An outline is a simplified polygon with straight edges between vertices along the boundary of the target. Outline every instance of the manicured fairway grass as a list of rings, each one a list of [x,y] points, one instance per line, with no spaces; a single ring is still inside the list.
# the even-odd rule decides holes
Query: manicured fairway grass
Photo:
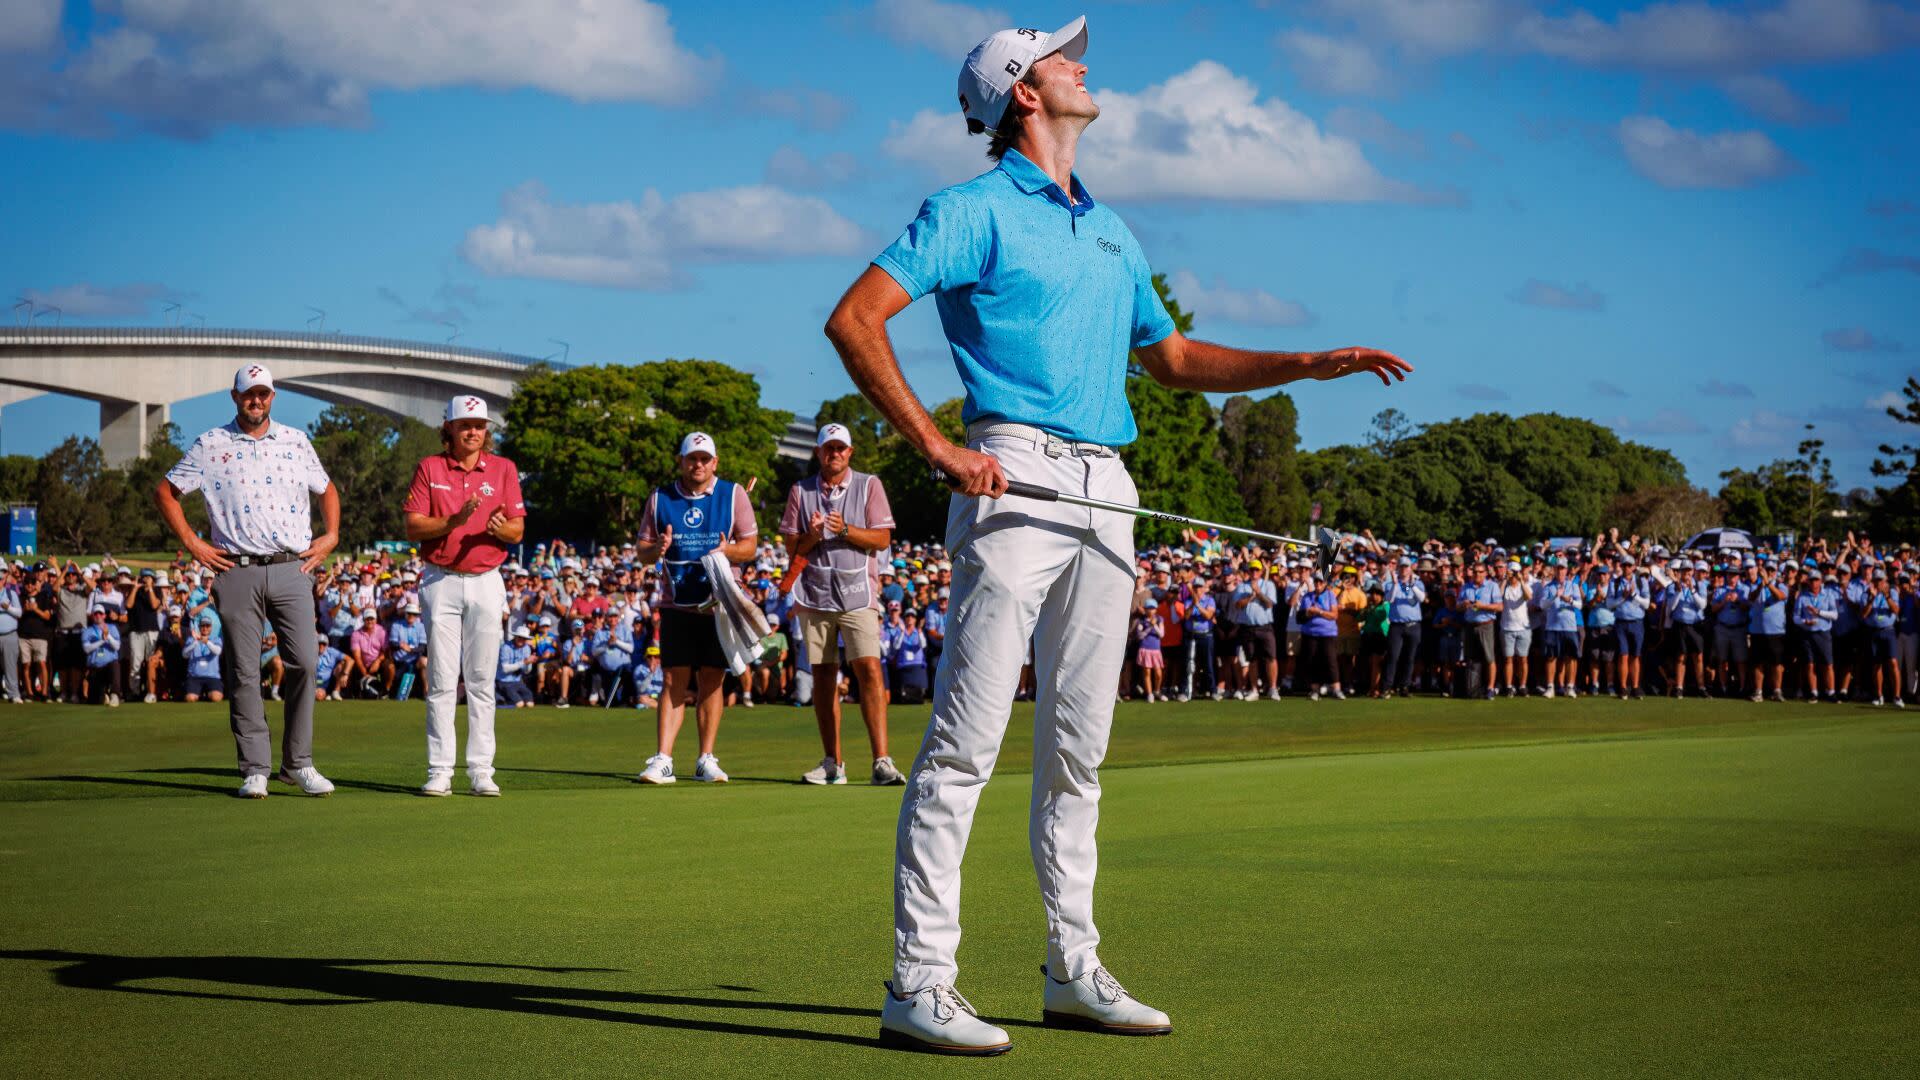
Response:
[[[873,1045],[880,985],[889,972],[891,843],[898,789],[801,787],[789,781],[819,757],[808,713],[782,708],[730,713],[720,747],[734,785],[642,789],[628,781],[651,748],[651,718],[626,711],[540,709],[502,717],[502,799],[420,799],[420,705],[321,705],[317,763],[342,786],[334,798],[239,801],[222,708],[0,709],[0,1074],[11,1075],[647,1076],[834,1075],[887,1069],[934,1075],[1487,1077],[1910,1076],[1920,1053],[1920,717],[1848,707],[1649,701],[1273,704],[1122,706],[1104,786],[1099,906],[1105,960],[1131,989],[1175,1016],[1170,1039],[1113,1039],[1037,1028],[1043,928],[1025,845],[1029,712],[1017,711],[998,778],[984,796],[967,865],[962,991],[1015,1035],[1013,1054],[988,1062],[905,1057]],[[910,758],[925,711],[897,710],[896,754]],[[849,759],[864,756],[856,713],[848,716]]]

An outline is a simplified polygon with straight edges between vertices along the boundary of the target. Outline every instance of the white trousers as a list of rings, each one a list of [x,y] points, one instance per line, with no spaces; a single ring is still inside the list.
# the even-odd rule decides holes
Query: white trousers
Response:
[[[1900,666],[1900,677],[1903,685],[1900,689],[1901,697],[1910,699],[1914,696],[1916,687],[1920,685],[1920,635],[1901,633],[1896,636],[1896,650],[1895,654]]]
[[[961,866],[977,801],[993,769],[1031,642],[1037,684],[1029,842],[1048,925],[1047,961],[1056,978],[1078,979],[1098,964],[1092,898],[1097,865],[1098,769],[1107,748],[1117,684],[1124,657],[1134,579],[1131,516],[1009,496],[999,500],[955,496],[951,501],[946,541],[954,570],[944,649],[935,684],[931,719],[903,798],[896,840],[895,921],[895,990],[906,995],[957,979]],[[1118,457],[1049,456],[1034,439],[982,431],[969,444],[1000,459],[1009,478],[1116,502],[1136,503],[1137,491]]]
[[[495,680],[506,602],[504,579],[496,572],[466,576],[430,566],[423,572],[420,595],[428,629],[427,749],[429,775],[449,775],[454,771],[456,747],[455,717],[458,681],[464,676],[468,705],[467,771],[470,779],[492,775],[495,750]]]

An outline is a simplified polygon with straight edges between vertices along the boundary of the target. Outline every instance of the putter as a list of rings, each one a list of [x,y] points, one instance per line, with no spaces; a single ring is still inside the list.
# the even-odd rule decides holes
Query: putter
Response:
[[[1060,502],[1192,527],[1209,528],[1269,540],[1290,546],[1315,551],[1318,568],[1325,572],[1333,563],[1334,542],[1330,533],[1317,542],[1228,524],[1168,513],[1138,506],[1075,495],[1019,481],[1008,480],[1007,494],[1035,500]],[[943,470],[936,468],[932,470],[934,478],[950,487],[958,487],[958,480]]]

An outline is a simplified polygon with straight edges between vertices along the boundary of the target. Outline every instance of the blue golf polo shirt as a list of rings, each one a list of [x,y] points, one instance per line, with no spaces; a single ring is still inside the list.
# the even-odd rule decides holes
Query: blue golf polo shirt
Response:
[[[1135,237],[1115,213],[1094,201],[1074,175],[1071,196],[1019,151],[1008,150],[997,168],[929,197],[901,236],[873,262],[915,299],[932,292],[965,392],[963,420],[1001,420],[1030,425],[1073,440],[1116,446],[1133,442],[1137,428],[1125,393],[1129,351],[1164,340],[1175,328],[1152,284],[1150,267]]]

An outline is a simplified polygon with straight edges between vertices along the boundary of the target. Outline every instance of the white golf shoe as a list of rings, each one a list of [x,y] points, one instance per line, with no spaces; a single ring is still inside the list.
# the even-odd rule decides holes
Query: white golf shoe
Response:
[[[419,795],[431,797],[444,797],[451,794],[452,786],[450,774],[434,772],[429,774],[427,781],[419,790]]]
[[[874,786],[898,786],[906,784],[906,779],[889,755],[874,759],[870,783]]]
[[[638,782],[648,784],[672,784],[677,782],[671,757],[663,754],[656,754],[648,759],[643,770],[637,777]]]
[[[323,797],[332,794],[335,789],[334,785],[322,775],[312,765],[295,770],[282,769],[277,776],[280,781],[299,787],[302,792],[310,796]]]
[[[1044,965],[1040,968],[1044,976],[1043,1021],[1047,1026],[1087,1030],[1123,1035],[1146,1036],[1171,1034],[1171,1020],[1164,1012],[1147,1006],[1131,996],[1104,967],[1095,967],[1080,979],[1068,982],[1056,981]]]
[[[245,778],[237,793],[238,797],[253,799],[263,799],[268,797],[268,776],[264,774],[250,774]]]
[[[980,1020],[976,1011],[952,985],[938,984],[903,998],[895,994],[891,982],[886,982],[887,992],[881,1018],[880,1040],[885,1045],[931,1053],[968,1056],[993,1056],[1011,1050],[1011,1041],[1006,1031]]]
[[[843,785],[847,783],[844,765],[824,756],[822,761],[814,768],[802,774],[803,782],[812,785]]]
[[[482,797],[497,797],[501,796],[501,790],[490,774],[470,776],[470,791],[472,795]]]
[[[714,754],[701,754],[697,759],[694,780],[702,782],[725,784],[729,781],[729,777],[721,768]]]

